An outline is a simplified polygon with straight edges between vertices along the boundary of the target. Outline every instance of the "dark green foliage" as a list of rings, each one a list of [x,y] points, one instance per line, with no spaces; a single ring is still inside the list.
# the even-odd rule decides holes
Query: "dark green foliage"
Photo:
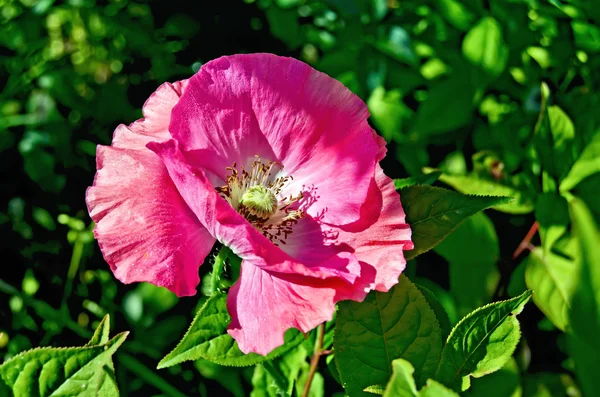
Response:
[[[289,332],[290,345],[267,357],[243,356],[225,330],[229,319],[220,291],[209,298],[201,292],[226,290],[239,272],[239,262],[231,260],[218,287],[211,286],[210,261],[202,266],[203,287],[196,298],[179,299],[167,290],[147,284],[124,285],[116,281],[93,239],[83,195],[94,176],[96,144],[109,144],[116,125],[141,118],[141,105],[160,83],[187,78],[206,62],[221,55],[245,52],[269,52],[296,57],[337,79],[362,98],[371,112],[370,123],[389,144],[382,167],[400,190],[416,249],[407,253],[406,275],[390,294],[372,292],[363,303],[343,302],[325,331],[324,347],[329,355],[321,358],[309,396],[332,396],[351,395],[454,396],[594,396],[600,394],[597,335],[600,331],[598,261],[600,206],[600,9],[594,1],[554,0],[229,0],[211,2],[119,0],[6,0],[0,3],[0,205],[0,248],[3,270],[0,282],[0,395],[117,395],[198,395],[271,396],[302,393],[317,333]],[[465,359],[474,341],[489,341],[489,336],[505,338],[504,354],[490,356],[499,345],[486,342]],[[498,325],[487,338],[463,328],[470,322]],[[124,336],[108,339],[108,313],[115,329],[132,332],[116,354],[112,354]],[[428,328],[426,353],[411,331]],[[75,393],[71,386],[84,378],[91,387]],[[528,297],[527,288],[534,294],[517,321],[514,317]],[[195,313],[200,313],[181,345],[177,346]],[[515,347],[519,327],[524,332],[513,358],[509,357]],[[463,358],[464,366],[456,369],[447,362]],[[29,357],[26,369],[17,366],[19,357]],[[414,313],[406,319],[393,317],[390,313]],[[88,345],[59,351],[52,346],[79,346]],[[220,365],[255,365],[236,369]],[[154,370],[159,362],[168,369]]]

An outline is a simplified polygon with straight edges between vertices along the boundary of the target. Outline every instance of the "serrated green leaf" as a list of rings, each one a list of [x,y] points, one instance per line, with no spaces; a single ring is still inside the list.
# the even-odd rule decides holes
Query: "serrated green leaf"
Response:
[[[107,343],[109,339],[110,333],[110,318],[109,314],[106,314],[99,324],[90,340],[85,346],[93,346]]]
[[[515,316],[520,313],[531,296],[531,291],[527,291],[521,295],[509,300],[493,303],[477,309],[462,319],[453,329],[444,348],[435,379],[455,390],[461,390],[463,378],[468,376],[479,377],[500,369],[510,358],[520,338],[520,328]]]
[[[495,181],[480,178],[475,175],[454,175],[442,174],[439,178],[439,180],[451,186],[458,191],[464,194],[489,195],[510,197],[514,199],[513,201],[500,205],[494,207],[495,210],[512,214],[526,214],[534,210],[532,195],[529,192],[525,192],[515,187]],[[425,172],[436,171],[426,167]]]
[[[392,374],[383,394],[384,397],[417,397],[418,393],[413,375],[415,371],[413,366],[408,361],[401,359],[392,360]]]
[[[466,196],[456,192],[436,187],[421,185],[405,187],[401,191],[402,202],[406,215],[407,223],[411,226],[413,242],[415,247],[413,250],[404,252],[407,260],[411,259],[420,254],[428,251],[444,239],[466,219],[476,213],[490,207],[510,202],[512,199],[505,197],[479,196]]]
[[[451,325],[448,313],[446,311],[441,303],[438,299],[434,292],[422,285],[415,283],[417,287],[421,292],[427,301],[428,304],[433,311],[440,326],[442,340],[446,340],[446,339],[449,334],[451,329]]]
[[[430,185],[434,183],[439,177],[442,173],[442,171],[435,171],[428,174],[420,175],[415,177],[411,177],[399,179],[394,179],[395,188],[400,189],[408,186],[417,185]]]
[[[107,363],[102,366],[99,383],[100,387],[98,391],[97,397],[111,397],[120,395],[114,372],[114,365],[111,357]],[[109,314],[106,314],[96,329],[91,339],[86,346],[93,346],[105,344],[109,341],[110,333],[110,318]]]
[[[435,248],[436,253],[440,254],[449,262],[450,272],[450,292],[455,299],[460,317],[490,301],[498,284],[500,277],[496,264],[500,256],[500,250],[498,238],[492,221],[483,213],[477,213],[463,222],[460,226]]]
[[[492,77],[497,77],[505,70],[509,54],[509,49],[504,41],[500,24],[492,17],[484,17],[474,26],[467,33],[462,44],[462,53],[467,60],[480,68]]]
[[[600,234],[593,217],[586,205],[577,198],[570,201],[570,208],[572,220],[580,248],[580,267],[578,284],[573,299],[570,321],[571,332],[568,336],[568,347],[576,366],[576,374],[585,396],[593,396],[600,395],[600,378],[597,370],[600,366],[600,341],[597,337],[600,333],[600,249]]]
[[[459,397],[459,395],[453,391],[447,388],[443,385],[434,380],[430,379],[427,382],[426,386],[421,389],[419,393],[418,397]]]
[[[347,393],[353,396],[368,396],[364,389],[370,385],[386,383],[392,373],[392,361],[401,357],[414,365],[417,382],[422,384],[435,371],[442,345],[440,329],[434,313],[421,293],[405,276],[401,276],[399,283],[387,293],[371,292],[363,302],[345,301],[339,303],[336,324],[336,330],[334,342],[335,358],[340,377]]]
[[[563,331],[567,328],[569,319],[569,313],[573,296],[577,287],[578,268],[574,262],[552,253],[544,254],[540,249],[536,249],[530,254],[526,260],[525,277],[527,288],[534,290],[533,301],[555,326]]]
[[[12,391],[15,397],[25,397],[34,395],[54,397],[65,396],[95,397],[99,395],[104,372],[103,368],[110,360],[112,356],[127,337],[128,331],[117,335],[105,344],[101,345],[70,348],[38,348],[24,352],[12,358],[0,366],[0,376],[4,382]]]
[[[585,148],[580,156],[575,162],[565,178],[560,182],[560,191],[563,192],[569,191],[579,184],[584,179],[596,173],[600,172],[600,132],[599,130]]]
[[[176,347],[159,362],[158,369],[169,367],[185,361],[203,359],[222,365],[231,366],[251,366],[277,357],[303,342],[304,337],[298,330],[290,329],[285,334],[285,343],[265,356],[254,353],[245,354],[240,351],[236,342],[226,331],[231,318],[226,307],[227,294],[217,293],[207,300],[203,307],[199,310],[185,335]]]

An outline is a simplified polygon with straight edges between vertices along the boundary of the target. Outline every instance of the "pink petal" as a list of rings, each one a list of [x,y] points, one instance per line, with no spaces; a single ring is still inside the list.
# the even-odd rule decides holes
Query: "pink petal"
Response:
[[[414,248],[411,238],[411,230],[405,219],[405,213],[401,205],[400,196],[396,190],[393,181],[384,174],[379,164],[376,173],[376,187],[372,185],[369,194],[369,198],[363,207],[361,213],[361,218],[358,222],[340,228],[337,241],[340,244],[345,243],[355,248],[354,252],[359,261],[365,266],[372,267],[376,273],[375,279],[368,288],[386,292],[398,282],[399,277],[406,265],[403,252]]]
[[[246,262],[273,272],[302,275],[318,278],[341,278],[352,284],[360,272],[360,266],[352,253],[328,249],[325,254],[318,255],[318,260],[303,262],[289,256],[264,236],[217,193],[205,174],[202,170],[194,170],[186,161],[178,146],[177,141],[173,140],[159,144],[153,142],[147,146],[160,156],[179,192],[189,207],[210,233]],[[322,247],[310,247],[315,252]]]
[[[138,120],[129,126],[119,125],[115,131],[113,137],[112,146],[116,147],[140,150],[146,150],[145,145],[151,141],[165,141],[172,138],[168,130],[172,108],[179,99],[188,83],[188,79],[172,83],[164,83],[147,99],[142,109],[144,118]]]
[[[97,172],[93,186],[86,191],[86,200],[90,214],[96,225],[94,232],[104,256],[117,278],[125,283],[144,281],[166,287],[180,296],[194,295],[199,281],[198,268],[212,248],[215,240],[196,218],[179,195],[160,159],[144,146],[148,141],[168,139],[168,116],[184,83],[163,84],[144,105],[144,113],[148,118],[139,120],[128,127],[120,126],[115,133],[113,147],[99,146],[97,152]]]
[[[200,154],[210,151],[215,153],[213,164],[205,164],[206,168],[224,177],[226,167],[233,164],[246,165],[257,155],[268,160],[279,161],[285,166],[286,172],[295,178],[294,189],[309,189],[316,200],[306,211],[310,216],[320,216],[323,222],[340,225],[357,221],[378,161],[385,152],[367,122],[368,112],[364,103],[340,83],[299,61],[269,54],[251,54],[223,57],[205,64],[197,74],[192,77],[179,103],[174,107],[170,128],[173,137],[179,141],[184,152],[197,151],[198,163],[204,158]]]
[[[230,289],[227,304],[232,320],[228,328],[228,333],[236,340],[241,351],[245,353],[253,352],[265,355],[284,342],[284,332],[290,328],[296,328],[304,332],[308,332],[319,324],[332,318],[335,307],[336,288],[327,285],[326,281],[317,282],[297,276],[289,275],[273,274],[247,263],[243,263],[240,278],[236,284]]]

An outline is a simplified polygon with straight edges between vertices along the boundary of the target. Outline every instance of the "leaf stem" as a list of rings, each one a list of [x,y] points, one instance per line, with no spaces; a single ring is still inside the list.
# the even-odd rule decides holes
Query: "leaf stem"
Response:
[[[304,389],[301,397],[308,397],[310,390],[311,385],[318,366],[320,357],[324,354],[323,347],[325,324],[323,323],[317,327],[317,334],[314,348],[313,353],[311,360],[309,373],[306,381],[304,385]]]
[[[219,289],[219,282],[222,274],[224,270],[227,258],[232,252],[227,246],[223,245],[220,249],[216,257],[213,265],[213,269],[211,275],[211,279],[210,288],[211,296],[215,294]]]
[[[529,248],[531,245],[530,243],[532,238],[533,238],[539,227],[539,225],[538,221],[535,221],[529,230],[527,234],[517,248],[513,254],[512,259],[516,259],[524,250]]]
[[[272,361],[267,361],[262,363],[265,370],[273,379],[278,390],[278,395],[281,394],[288,397],[287,388],[287,381],[278,369],[273,365]]]

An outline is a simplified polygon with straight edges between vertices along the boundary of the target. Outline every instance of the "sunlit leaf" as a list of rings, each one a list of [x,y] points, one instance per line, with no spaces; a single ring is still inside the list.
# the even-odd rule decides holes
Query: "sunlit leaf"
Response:
[[[441,174],[439,180],[451,186],[458,191],[465,194],[504,196],[513,198],[514,200],[494,207],[495,210],[512,214],[525,214],[533,211],[534,207],[532,198],[530,193],[525,191],[520,190],[516,187],[510,186],[499,181],[495,181],[487,179],[483,179],[475,175],[455,175]],[[424,171],[429,172],[433,171],[431,168]]]
[[[502,34],[502,29],[498,22],[492,17],[484,17],[467,33],[462,44],[462,51],[465,58],[493,77],[500,75],[506,67],[509,54],[509,49],[504,40]]]
[[[7,361],[0,366],[0,377],[11,390],[15,397],[26,397],[34,395],[53,397],[71,395],[97,397],[99,393],[105,375],[104,366],[108,364],[112,356],[127,337],[128,333],[124,332],[116,336],[104,344],[92,346],[64,348],[38,348],[24,352]]]
[[[462,319],[453,329],[444,348],[435,379],[456,390],[461,390],[463,378],[469,376],[480,377],[498,370],[509,360],[520,339],[520,327],[515,315],[520,313],[531,296],[531,291],[527,291],[521,295],[512,299],[493,303],[477,309]]]
[[[567,175],[560,184],[560,191],[565,192],[571,190],[583,180],[593,174],[600,172],[600,132],[599,130],[585,148],[581,155],[576,161]]]
[[[407,223],[411,226],[413,242],[415,246],[413,250],[405,252],[405,257],[410,260],[420,254],[428,251],[444,239],[466,219],[476,213],[490,207],[510,202],[512,198],[488,196],[468,196],[449,190],[425,185],[407,186],[401,190],[402,203],[406,214]]]
[[[196,315],[187,332],[176,347],[159,362],[158,369],[169,367],[185,361],[200,359],[201,358],[222,365],[243,367],[257,364],[277,357],[301,343],[305,339],[298,330],[292,329],[288,330],[285,335],[285,343],[265,356],[254,353],[245,354],[240,351],[235,340],[225,331],[231,319],[226,306],[227,294],[217,293],[210,297]]]
[[[384,397],[417,397],[418,393],[416,387],[415,381],[413,377],[414,369],[410,362],[402,359],[397,359],[392,362],[392,374],[383,394]]]
[[[400,282],[387,293],[371,292],[363,302],[345,301],[339,303],[334,344],[335,357],[341,380],[347,393],[353,396],[368,396],[364,389],[375,384],[385,384],[392,374],[392,361],[398,358],[402,358],[412,363],[415,369],[415,377],[418,384],[422,384],[434,373],[442,347],[440,329],[434,313],[421,293],[405,276],[401,276]]]

